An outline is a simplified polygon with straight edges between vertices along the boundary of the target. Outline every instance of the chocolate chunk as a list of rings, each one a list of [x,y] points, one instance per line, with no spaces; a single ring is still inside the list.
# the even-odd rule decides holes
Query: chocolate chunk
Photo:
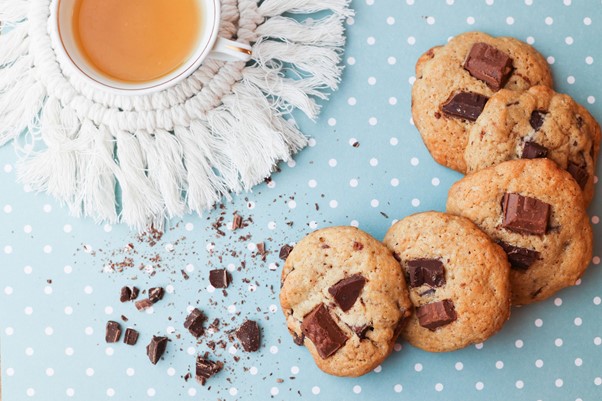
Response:
[[[293,249],[293,247],[287,244],[286,244],[282,246],[279,253],[279,258],[282,260],[286,260]]]
[[[130,300],[134,300],[138,298],[139,293],[139,289],[135,286],[131,288],[131,291]]]
[[[423,258],[421,259],[412,260],[407,262],[410,279],[409,285],[412,287],[418,287],[424,284],[426,284],[432,287],[440,287],[446,283],[445,274],[445,270],[442,262],[440,260]]]
[[[353,250],[355,251],[359,251],[363,250],[364,246],[362,243],[355,241],[354,240],[353,246]]]
[[[482,112],[489,98],[480,94],[469,92],[461,92],[456,94],[442,106],[442,110],[446,115],[462,118],[471,121],[476,121],[479,116]]]
[[[543,158],[547,157],[548,152],[548,148],[531,141],[527,141],[529,142],[525,142],[521,156],[522,159],[532,159]]]
[[[216,269],[209,272],[209,280],[211,285],[215,288],[227,288],[229,284],[229,280],[228,273],[226,269]]]
[[[540,129],[544,122],[544,120],[547,114],[545,111],[535,110],[534,110],[531,115],[529,121],[532,128],[536,131]]]
[[[184,323],[184,328],[188,329],[191,334],[196,338],[200,337],[204,333],[204,329],[203,325],[206,318],[205,314],[195,307],[187,317]]]
[[[360,340],[362,340],[366,338],[366,336],[367,332],[372,330],[374,329],[372,326],[368,325],[364,325],[360,326],[357,326],[351,327]]]
[[[164,294],[164,289],[161,287],[157,287],[149,289],[149,299],[153,304],[157,302],[163,298]]]
[[[416,311],[416,315],[418,318],[421,326],[433,331],[437,328],[448,324],[456,320],[457,316],[454,307],[453,301],[447,299],[442,301],[426,304],[417,308]]]
[[[196,379],[201,385],[205,384],[207,380],[223,369],[223,363],[219,361],[212,361],[197,355],[196,366]]]
[[[304,335],[312,341],[318,353],[322,359],[326,359],[332,355],[345,344],[348,338],[345,334],[338,326],[331,316],[328,310],[322,302],[303,318],[301,328]]]
[[[540,258],[540,253],[534,250],[523,248],[508,244],[502,241],[496,241],[503,249],[506,253],[512,268],[516,270],[526,270],[536,261]]]
[[[139,336],[139,332],[133,329],[129,328],[127,328],[124,335],[124,343],[130,345],[135,345],[137,342]]]
[[[147,345],[146,349],[147,351],[147,355],[152,364],[156,364],[164,353],[166,349],[168,339],[165,337],[153,336],[151,342]]]
[[[503,198],[502,206],[503,216],[502,227],[523,234],[545,235],[547,229],[551,207],[550,205],[537,199],[520,195],[515,193],[506,193]]]
[[[263,261],[264,259],[265,261],[267,252],[266,253],[265,243],[263,242],[261,242],[256,244],[257,250],[260,256],[261,255]]]
[[[299,336],[296,332],[292,332],[293,340],[293,341],[296,345],[300,346],[304,345],[304,342],[305,336],[302,332]]]
[[[505,85],[513,71],[512,60],[507,54],[490,45],[481,42],[474,44],[464,62],[463,66],[472,76],[485,82],[492,90],[497,91]]]
[[[242,227],[243,218],[235,212],[233,216],[232,229],[232,230],[236,230]]]
[[[136,308],[140,311],[145,310],[151,307],[152,307],[153,303],[150,299],[141,299],[143,300],[136,301],[135,304]]]
[[[257,322],[250,320],[246,320],[236,331],[236,336],[245,351],[249,352],[253,352],[258,350],[260,346],[260,330]]]
[[[341,280],[328,289],[328,292],[333,296],[335,301],[341,309],[345,312],[352,308],[356,301],[365,284],[366,280],[361,274],[356,274]]]
[[[131,290],[129,287],[125,286],[121,288],[120,295],[120,302],[126,302],[131,300]]]
[[[114,321],[108,321],[106,325],[106,330],[105,339],[107,343],[115,343],[119,341],[121,334],[121,327],[119,323]]]
[[[584,189],[589,179],[589,174],[587,171],[585,166],[576,164],[570,160],[568,164],[567,171],[570,173],[581,188]]]

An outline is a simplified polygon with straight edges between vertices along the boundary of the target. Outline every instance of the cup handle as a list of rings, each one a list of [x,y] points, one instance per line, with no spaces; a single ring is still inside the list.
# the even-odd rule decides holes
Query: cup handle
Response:
[[[249,45],[218,37],[214,47],[208,57],[224,61],[249,61],[252,56],[252,49]]]

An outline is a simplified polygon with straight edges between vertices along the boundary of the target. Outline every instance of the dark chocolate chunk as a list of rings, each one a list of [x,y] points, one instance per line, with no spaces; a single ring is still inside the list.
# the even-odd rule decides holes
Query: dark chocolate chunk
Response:
[[[120,295],[120,302],[126,302],[131,300],[131,290],[129,287],[125,286],[121,288]]]
[[[548,148],[531,141],[527,141],[529,142],[525,142],[521,156],[522,159],[532,159],[543,158],[547,157],[548,152]]]
[[[293,247],[287,244],[286,244],[282,246],[279,253],[279,258],[282,260],[286,260],[293,249]]]
[[[433,331],[437,328],[448,324],[456,320],[457,316],[454,307],[453,301],[447,299],[445,300],[431,303],[421,306],[416,309],[416,315],[418,318],[421,326]]]
[[[292,332],[293,340],[293,341],[296,345],[300,346],[304,345],[304,342],[305,336],[302,332],[299,336],[296,332]]]
[[[497,91],[505,85],[513,71],[512,60],[507,54],[488,44],[480,42],[474,44],[464,62],[464,67],[472,76],[485,82],[492,90]]]
[[[148,293],[149,295],[149,299],[153,304],[157,302],[163,298],[164,294],[164,289],[161,287],[154,287],[156,288],[151,288]]]
[[[452,97],[442,106],[442,110],[446,115],[462,118],[471,121],[476,121],[479,116],[482,112],[489,98],[480,94],[469,92],[459,92]]]
[[[106,330],[105,339],[107,343],[115,343],[119,341],[121,334],[121,327],[119,323],[114,321],[108,321],[106,325]]]
[[[432,287],[440,287],[446,283],[445,274],[445,270],[442,262],[440,260],[423,258],[421,259],[412,260],[407,262],[410,279],[409,285],[412,287],[418,287],[424,284],[426,284]]]
[[[341,309],[345,312],[352,308],[360,294],[365,284],[366,280],[361,274],[356,274],[341,280],[328,289],[328,292],[333,296],[335,301]]]
[[[191,334],[196,338],[200,337],[204,333],[204,329],[203,325],[206,318],[205,314],[195,307],[187,317],[184,323],[184,328],[188,329]]]
[[[227,288],[229,284],[229,280],[228,273],[226,269],[216,269],[209,272],[209,280],[211,285],[215,288]]]
[[[133,329],[129,328],[127,328],[124,335],[124,343],[130,345],[135,345],[137,342],[139,336],[139,332]]]
[[[353,246],[353,250],[355,251],[359,251],[363,250],[364,246],[362,243],[355,241],[354,240]]]
[[[250,320],[246,320],[236,331],[236,336],[245,351],[250,352],[254,352],[258,350],[260,346],[260,330],[257,322]]]
[[[540,253],[534,250],[523,248],[508,244],[502,241],[496,241],[503,249],[506,253],[509,261],[512,268],[516,270],[526,270],[536,261],[540,258]]]
[[[544,122],[545,118],[547,114],[545,111],[535,110],[534,110],[531,115],[529,121],[532,128],[536,131],[540,129]]]
[[[147,355],[152,364],[156,364],[164,353],[166,349],[168,339],[165,337],[153,336],[151,342],[147,345],[146,349],[147,351]]]
[[[585,166],[576,164],[570,160],[568,164],[567,171],[570,173],[581,188],[584,189],[589,179],[589,174],[587,171]]]
[[[267,254],[264,241],[256,244],[257,250],[259,254],[260,255],[261,255],[263,260],[265,260],[266,254]]]
[[[152,307],[153,303],[150,299],[141,299],[143,300],[136,301],[135,304],[136,308],[140,311],[145,310],[151,307]]]
[[[139,293],[139,289],[135,286],[131,288],[131,293],[130,300],[134,300],[138,298]]]
[[[360,326],[357,326],[351,327],[360,340],[362,340],[366,338],[366,336],[367,332],[372,330],[374,329],[372,326],[368,325],[364,325]]]
[[[236,213],[234,213],[233,218],[232,226],[232,230],[236,230],[242,227],[243,218],[239,215]]]
[[[503,216],[502,227],[523,234],[545,235],[547,229],[551,207],[550,205],[537,199],[520,195],[515,193],[506,193],[503,198],[502,206],[503,212]]]
[[[196,366],[196,379],[201,385],[205,384],[207,380],[223,369],[223,363],[219,361],[212,361],[197,355]]]
[[[348,338],[345,334],[338,326],[331,316],[328,310],[322,302],[303,318],[301,328],[303,333],[314,345],[318,353],[322,359],[326,359],[332,355],[345,344]]]

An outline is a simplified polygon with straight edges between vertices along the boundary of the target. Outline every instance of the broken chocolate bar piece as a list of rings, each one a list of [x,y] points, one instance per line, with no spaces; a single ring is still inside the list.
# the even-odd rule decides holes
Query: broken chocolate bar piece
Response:
[[[445,270],[442,262],[436,259],[431,259],[423,258],[421,259],[412,260],[407,262],[410,281],[409,283],[410,287],[418,287],[424,284],[426,284],[432,287],[440,287],[446,283],[445,274]]]
[[[232,227],[232,229],[233,231],[238,229],[242,227],[243,220],[242,216],[239,215],[235,212],[233,216]]]
[[[164,353],[165,352],[168,340],[166,337],[153,336],[151,342],[147,345],[146,349],[147,351],[147,355],[152,364],[156,364]]]
[[[131,290],[129,287],[125,286],[121,288],[120,295],[120,302],[126,302],[131,300]]]
[[[115,343],[119,341],[121,334],[121,327],[119,323],[114,321],[108,321],[106,325],[106,330],[105,339],[107,343]]]
[[[526,270],[535,262],[540,258],[540,253],[534,250],[523,248],[508,244],[502,241],[496,241],[503,249],[507,255],[509,261],[512,268],[516,270]]]
[[[184,323],[184,327],[189,330],[190,333],[196,338],[200,337],[204,333],[204,329],[203,325],[206,318],[205,314],[197,308],[194,308],[191,312],[187,317]]]
[[[124,343],[130,345],[135,345],[137,342],[139,336],[139,332],[131,328],[127,328],[124,335]]]
[[[246,320],[236,331],[236,336],[245,351],[250,352],[254,352],[258,350],[260,346],[260,330],[257,322],[250,320]]]
[[[503,198],[502,206],[503,216],[502,227],[518,233],[525,234],[544,235],[547,230],[551,207],[550,205],[537,199],[520,195],[516,193],[506,193]]]
[[[333,319],[325,305],[322,302],[303,318],[301,328],[303,333],[314,345],[318,353],[322,359],[326,359],[332,355],[345,344],[348,338]]]
[[[290,253],[293,249],[293,247],[287,244],[286,244],[282,246],[279,253],[279,258],[282,260],[286,260]]]
[[[571,161],[569,161],[568,165],[567,170],[572,176],[581,188],[584,189],[589,179],[589,174],[586,169],[585,166],[579,165]]]
[[[207,380],[219,372],[223,367],[223,363],[219,361],[215,362],[207,359],[197,355],[196,366],[196,379],[201,385],[205,384]]]
[[[360,294],[365,284],[366,280],[361,274],[356,274],[341,280],[328,289],[328,292],[333,296],[335,301],[341,309],[345,312],[352,308]]]
[[[532,159],[543,158],[547,157],[548,152],[548,148],[531,141],[527,141],[529,142],[525,142],[521,156],[522,159]]]
[[[505,85],[513,71],[512,60],[508,55],[496,48],[488,44],[480,42],[474,44],[464,62],[463,66],[472,76],[485,82],[492,90],[497,91]]]
[[[151,288],[148,293],[149,295],[149,299],[153,304],[157,302],[163,298],[164,294],[164,289],[161,287],[154,287],[156,288]]]
[[[134,300],[138,298],[139,293],[139,289],[135,286],[131,288],[131,291],[130,300]]]
[[[536,131],[540,129],[544,122],[545,118],[547,114],[545,111],[535,110],[534,110],[531,115],[529,121],[532,128]]]
[[[145,310],[153,306],[153,302],[148,299],[141,299],[143,300],[136,301],[135,304],[136,308],[140,311]]]
[[[417,308],[416,311],[416,315],[418,318],[421,326],[433,331],[439,327],[446,325],[456,320],[457,316],[454,307],[453,301],[447,299],[442,301],[426,304]]]
[[[216,269],[209,272],[209,280],[211,285],[215,288],[227,288],[229,284],[229,280],[228,273],[226,269]]]
[[[469,92],[460,92],[451,97],[442,107],[442,111],[447,115],[462,118],[471,121],[476,121],[479,116],[482,112],[489,98],[480,94]]]

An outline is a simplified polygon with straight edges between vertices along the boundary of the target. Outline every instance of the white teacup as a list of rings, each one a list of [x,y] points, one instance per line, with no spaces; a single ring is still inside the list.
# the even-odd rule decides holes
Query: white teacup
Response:
[[[219,0],[197,0],[203,11],[201,18],[201,32],[194,49],[187,61],[173,72],[154,80],[146,82],[124,82],[112,79],[98,72],[86,59],[82,54],[75,40],[72,19],[76,0],[51,0],[50,32],[54,47],[62,61],[72,66],[74,71],[90,84],[99,89],[116,94],[129,95],[143,95],[163,90],[176,84],[191,74],[209,57],[227,61],[249,61],[252,55],[252,50],[249,45],[232,41],[218,36],[220,20],[221,5]]]

